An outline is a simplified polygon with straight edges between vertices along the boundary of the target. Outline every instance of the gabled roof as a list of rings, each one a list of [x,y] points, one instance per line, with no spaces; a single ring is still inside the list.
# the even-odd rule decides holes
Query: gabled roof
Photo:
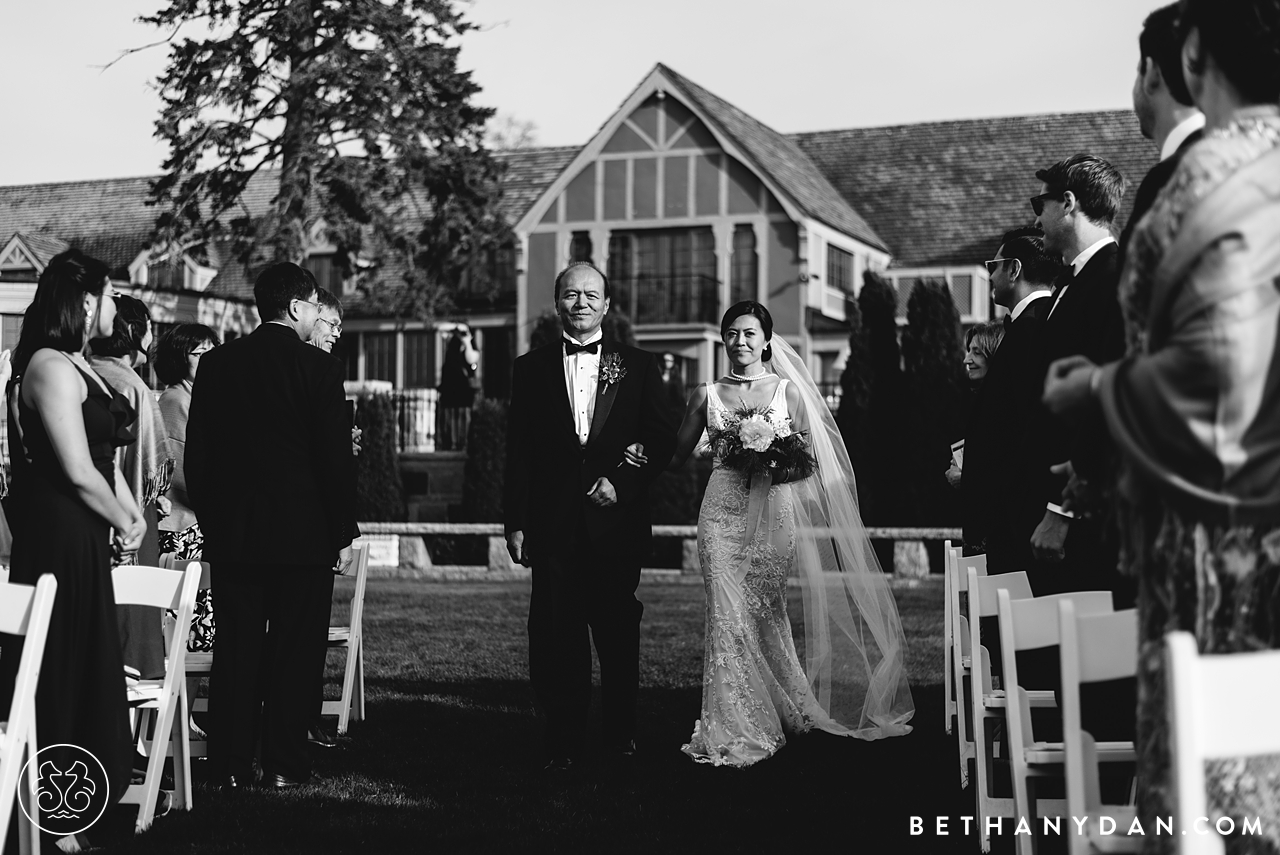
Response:
[[[581,150],[580,146],[519,149],[495,152],[495,158],[507,167],[503,183],[503,198],[499,206],[509,223],[517,223],[538,198]]]
[[[906,267],[978,263],[994,254],[999,237],[1008,229],[1034,221],[1028,199],[1042,190],[1034,171],[1081,151],[1101,156],[1117,167],[1129,182],[1117,229],[1126,221],[1138,183],[1158,158],[1153,142],[1142,138],[1136,119],[1129,110],[968,120],[802,133],[791,136],[850,203],[863,213],[889,245],[895,266]]]
[[[843,196],[803,149],[793,138],[781,134],[659,62],[657,67],[723,134],[734,140],[753,162],[754,168],[773,178],[775,182],[805,214],[874,247],[889,249],[887,244],[848,198]]]
[[[70,248],[69,244],[60,239],[39,233],[18,233],[17,236],[32,253],[40,266],[45,267],[58,254]]]

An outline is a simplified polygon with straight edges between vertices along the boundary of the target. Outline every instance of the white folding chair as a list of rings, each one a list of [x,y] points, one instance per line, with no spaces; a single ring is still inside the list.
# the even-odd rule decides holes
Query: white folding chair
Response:
[[[953,682],[954,678],[954,667],[951,652],[953,637],[952,610],[950,606],[952,585],[951,583],[954,563],[960,552],[960,548],[953,548],[948,538],[944,543],[944,710],[944,722],[945,732],[950,736],[953,727],[952,720],[958,710]]]
[[[43,574],[34,587],[20,584],[0,583],[0,632],[25,637],[7,721],[0,736],[0,851],[3,851],[18,792],[22,767],[37,754],[36,713],[35,698],[51,614],[57,590],[57,580],[52,574]],[[39,830],[34,820],[25,816],[18,819],[19,851],[24,855],[40,853]],[[38,770],[35,764],[30,764],[25,782],[25,802],[30,813],[37,812]]]
[[[968,591],[968,568],[974,568],[978,576],[986,576],[986,555],[964,557],[956,554],[948,564],[946,606],[951,625],[950,648],[946,655],[950,661],[955,693],[956,730],[962,788],[969,784],[968,761],[976,758],[975,746],[969,734],[968,710],[965,704],[964,688],[966,679],[970,677],[970,657],[968,624],[961,607],[961,595]]]
[[[1180,855],[1221,855],[1225,848],[1212,820],[1201,820],[1208,816],[1204,772],[1205,760],[1280,754],[1280,729],[1276,722],[1276,710],[1280,703],[1280,650],[1200,655],[1193,635],[1183,632],[1172,632],[1166,635],[1169,682],[1168,705],[1176,811],[1174,820]]]
[[[1063,776],[1063,745],[1059,742],[1036,741],[1033,731],[1028,691],[1021,687],[1016,655],[1017,651],[1040,649],[1059,645],[1059,602],[1070,600],[1079,615],[1105,614],[1114,610],[1110,591],[1072,592],[1027,599],[1012,599],[1008,590],[996,591],[1001,653],[1006,703],[1007,741],[1014,796],[1015,819],[1019,825],[1025,820],[1033,834],[1015,834],[1019,854],[1030,855],[1035,849],[1035,827],[1038,816],[1062,816],[1066,802],[1061,799],[1035,799],[1036,779]],[[1127,743],[1128,758],[1133,759],[1133,745]]]
[[[342,735],[346,733],[350,721],[363,721],[365,716],[364,678],[362,634],[362,620],[368,569],[369,547],[361,543],[354,548],[352,561],[355,571],[355,588],[350,604],[349,623],[345,626],[329,626],[328,649],[345,649],[346,657],[341,699],[322,701],[322,715],[334,715],[338,717],[337,734]]]
[[[190,712],[208,712],[208,698],[197,697],[198,684],[202,677],[208,677],[211,672],[213,656],[212,652],[197,652],[187,651],[184,666],[185,695]],[[208,589],[212,587],[210,562],[178,559],[175,554],[165,554],[160,556],[160,566],[166,569],[182,569],[191,564],[199,564],[200,574],[197,590]],[[207,757],[207,740],[197,739],[188,733],[189,756],[193,758]]]
[[[1137,612],[1133,609],[1105,614],[1081,615],[1075,603],[1065,600],[1058,604],[1059,618],[1064,754],[1068,817],[1073,817],[1068,838],[1070,855],[1141,851],[1144,837],[1125,833],[1131,826],[1135,813],[1133,805],[1109,805],[1102,802],[1099,780],[1099,762],[1135,762],[1134,744],[1126,742],[1097,742],[1082,727],[1080,704],[1080,684],[1135,676],[1137,671],[1138,641]],[[1102,833],[1104,817],[1115,823],[1112,833]],[[1079,827],[1076,820],[1087,817]]]
[[[1030,599],[1032,594],[1027,573],[1023,571],[980,577],[974,568],[970,568],[968,584],[968,619],[967,626],[972,654],[970,676],[973,737],[976,754],[977,783],[976,804],[978,815],[980,847],[985,852],[990,850],[990,839],[985,820],[989,817],[1014,817],[1014,803],[1011,797],[996,797],[993,793],[993,779],[996,750],[992,727],[995,722],[1004,718],[1007,701],[1005,690],[994,688],[991,670],[991,654],[980,638],[980,619],[997,615],[997,590],[1007,590],[1011,599]],[[1034,706],[1056,706],[1052,691],[1027,692],[1028,703]]]
[[[116,603],[175,610],[177,617],[166,643],[166,669],[163,679],[139,681],[138,689],[149,698],[138,705],[137,738],[139,749],[149,758],[143,783],[130,785],[120,802],[140,805],[135,829],[140,834],[152,824],[166,756],[172,751],[175,788],[171,793],[174,807],[190,810],[192,803],[190,756],[188,750],[188,707],[185,680],[186,648],[201,571],[197,562],[192,562],[182,571],[152,567],[128,565],[115,568],[111,573]]]

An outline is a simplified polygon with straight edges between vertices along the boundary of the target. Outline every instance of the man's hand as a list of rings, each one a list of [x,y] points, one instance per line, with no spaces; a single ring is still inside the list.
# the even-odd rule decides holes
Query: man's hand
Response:
[[[1069,518],[1050,510],[1046,510],[1045,515],[1032,534],[1031,541],[1034,557],[1039,561],[1050,563],[1058,563],[1064,560],[1065,554],[1064,546],[1069,524]]]
[[[512,561],[526,567],[530,566],[530,560],[528,552],[524,546],[524,536],[522,531],[514,531],[507,535],[507,548]]]
[[[353,560],[353,548],[349,545],[340,549],[337,564],[334,570],[335,574],[340,575],[349,575],[352,568]]]
[[[962,470],[958,468],[953,460],[950,466],[946,471],[945,476],[949,484],[952,488],[959,489],[961,484],[962,476]]]
[[[359,455],[362,449],[360,442],[360,439],[362,435],[362,429],[353,426],[351,433],[352,435],[352,450],[353,456]]]
[[[1043,402],[1052,413],[1059,416],[1070,416],[1087,406],[1091,398],[1091,378],[1097,366],[1086,357],[1077,355],[1057,360],[1052,363],[1047,372],[1043,397]]]
[[[644,448],[642,443],[636,442],[628,446],[624,451],[624,460],[619,465],[620,468],[624,463],[638,468],[648,463],[648,458],[643,454]]]
[[[617,500],[616,490],[607,478],[599,477],[588,492],[587,496],[594,504],[600,507],[608,507],[616,504]]]

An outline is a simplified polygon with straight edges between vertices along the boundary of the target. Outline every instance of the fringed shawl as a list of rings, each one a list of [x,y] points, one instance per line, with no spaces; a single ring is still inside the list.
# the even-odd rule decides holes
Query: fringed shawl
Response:
[[[90,359],[95,371],[130,402],[138,416],[132,428],[136,441],[117,450],[117,459],[122,473],[141,509],[151,504],[168,489],[174,466],[174,460],[169,441],[158,406],[152,392],[123,358],[94,356]]]

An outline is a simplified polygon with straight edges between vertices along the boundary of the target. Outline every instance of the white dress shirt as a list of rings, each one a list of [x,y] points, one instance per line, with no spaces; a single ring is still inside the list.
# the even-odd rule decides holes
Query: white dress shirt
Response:
[[[1094,243],[1079,253],[1072,261],[1070,265],[1072,269],[1072,278],[1074,279],[1097,252],[1109,244],[1116,242],[1114,238],[1108,236]],[[1058,304],[1068,289],[1070,281],[1062,285],[1055,296],[1055,302],[1049,313],[1051,317]]]
[[[588,438],[592,420],[597,392],[600,358],[600,350],[594,353],[582,352],[563,356],[566,387],[580,444],[584,448]],[[598,341],[602,342],[603,335],[601,329],[580,344],[590,344]],[[570,341],[575,344],[580,343],[565,336],[564,341]]]
[[[1052,296],[1052,291],[1045,289],[1034,291],[1020,301],[1012,310],[1010,316],[1010,322],[1016,321],[1022,312],[1034,301],[1038,299],[1047,298]]]
[[[1180,147],[1189,135],[1204,128],[1205,118],[1203,114],[1198,112],[1185,119],[1172,129],[1166,139],[1161,149],[1160,161],[1168,160]]]

